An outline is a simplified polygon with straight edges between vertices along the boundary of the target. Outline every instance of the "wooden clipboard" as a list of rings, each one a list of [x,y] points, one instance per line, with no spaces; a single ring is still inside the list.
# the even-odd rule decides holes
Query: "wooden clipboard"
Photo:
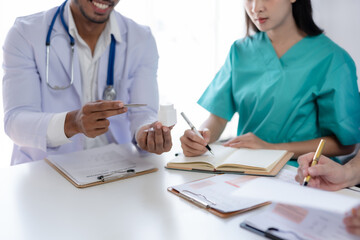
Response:
[[[100,181],[93,182],[86,184],[80,185],[73,181],[69,176],[56,166],[47,159],[45,158],[44,160],[54,169],[59,173],[66,179],[76,187],[79,188],[85,188],[89,187],[103,184],[116,181],[125,179],[133,177],[139,176],[150,173],[155,172],[159,169],[158,168],[154,168],[143,171],[138,172],[121,177],[103,181],[99,180]]]
[[[246,212],[260,207],[265,206],[271,203],[272,202],[265,202],[261,204],[255,205],[251,207],[238,210],[239,211],[227,212],[222,212],[209,206],[210,205],[204,205],[200,203],[194,199],[188,197],[182,194],[176,190],[171,187],[170,186],[167,190],[172,193],[179,197],[180,197],[192,203],[201,208],[202,208],[215,215],[222,218],[228,218],[238,214]]]
[[[171,193],[201,208],[202,208],[215,215],[222,218],[228,218],[238,214],[246,212],[257,208],[271,204],[271,202],[269,201],[254,205],[250,207],[240,209],[236,211],[228,212],[223,212],[211,207],[210,205],[202,203],[196,199],[183,194],[177,190],[172,187],[168,187],[167,190]],[[212,177],[207,177],[202,179],[196,180],[187,183],[193,183],[206,179],[210,179],[213,177],[217,177],[215,176],[210,176]]]

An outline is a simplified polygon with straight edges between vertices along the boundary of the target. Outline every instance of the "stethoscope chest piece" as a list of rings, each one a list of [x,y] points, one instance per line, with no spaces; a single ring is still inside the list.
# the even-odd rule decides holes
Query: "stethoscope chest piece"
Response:
[[[107,85],[104,90],[103,95],[103,100],[115,100],[116,98],[116,92],[113,86],[111,85]]]

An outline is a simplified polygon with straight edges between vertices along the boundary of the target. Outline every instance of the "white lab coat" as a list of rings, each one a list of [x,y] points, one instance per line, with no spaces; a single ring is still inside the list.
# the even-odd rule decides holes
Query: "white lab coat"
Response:
[[[4,118],[5,132],[14,142],[12,164],[27,162],[42,159],[49,154],[57,154],[75,151],[83,149],[84,135],[78,134],[71,138],[72,142],[55,148],[47,148],[46,137],[48,124],[54,113],[67,112],[81,108],[82,91],[80,67],[77,56],[77,49],[75,43],[74,66],[74,84],[66,90],[53,90],[47,86],[45,75],[46,61],[46,52],[45,41],[49,26],[57,8],[48,11],[24,17],[18,18],[8,34],[4,46],[4,59],[3,66],[4,70],[3,87]],[[115,12],[122,39],[122,43],[116,42],[114,81],[114,86],[117,92],[117,98],[125,103],[147,103],[148,107],[140,108],[130,108],[126,114],[110,117],[110,125],[108,137],[109,142],[115,142],[121,144],[133,141],[135,131],[142,125],[156,121],[158,108],[158,88],[156,79],[158,63],[158,54],[156,44],[149,28],[137,24],[131,20]],[[70,81],[70,48],[68,36],[58,16],[55,23],[51,36],[50,64],[49,79],[52,85],[66,86]],[[108,48],[100,59],[98,75],[98,95],[101,99],[106,84],[109,49]],[[67,12],[64,10],[64,18],[68,19]]]

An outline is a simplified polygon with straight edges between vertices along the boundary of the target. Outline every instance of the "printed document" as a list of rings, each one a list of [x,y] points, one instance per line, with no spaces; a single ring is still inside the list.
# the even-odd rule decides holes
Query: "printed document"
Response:
[[[302,186],[298,184],[294,184],[276,179],[257,178],[247,183],[236,191],[234,195],[238,197],[247,197],[256,200],[269,200],[274,203],[261,212],[251,216],[240,225],[248,230],[255,229],[272,234],[285,239],[311,239],[315,240],[326,239],[342,240],[343,239],[360,239],[348,233],[342,219],[350,212],[352,208],[360,205],[360,194],[356,197],[351,197],[335,192],[330,192]]]
[[[122,148],[115,144],[110,144],[103,147],[96,148],[87,150],[58,155],[51,155],[46,158],[78,185],[83,185],[99,181],[99,177],[120,178],[129,174],[130,169],[132,174],[154,168],[154,167],[144,162],[138,161],[134,161],[139,157],[124,148]]]

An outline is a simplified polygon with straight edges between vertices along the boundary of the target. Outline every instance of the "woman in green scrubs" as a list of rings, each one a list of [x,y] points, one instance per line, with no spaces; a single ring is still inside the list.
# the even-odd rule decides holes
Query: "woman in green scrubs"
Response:
[[[322,154],[329,156],[335,156],[352,153],[355,143],[360,142],[360,96],[358,90],[355,64],[349,54],[325,36],[313,21],[310,0],[244,0],[247,20],[248,33],[246,38],[235,41],[231,48],[225,63],[201,97],[198,103],[211,113],[201,127],[203,139],[190,130],[186,131],[180,139],[182,144],[183,151],[186,156],[197,156],[207,151],[206,144],[217,140],[232,117],[237,111],[239,118],[237,136],[224,144],[226,146],[240,148],[284,149],[293,152],[295,157],[314,150],[322,137],[327,142]],[[255,32],[252,36],[248,35],[251,29]]]

